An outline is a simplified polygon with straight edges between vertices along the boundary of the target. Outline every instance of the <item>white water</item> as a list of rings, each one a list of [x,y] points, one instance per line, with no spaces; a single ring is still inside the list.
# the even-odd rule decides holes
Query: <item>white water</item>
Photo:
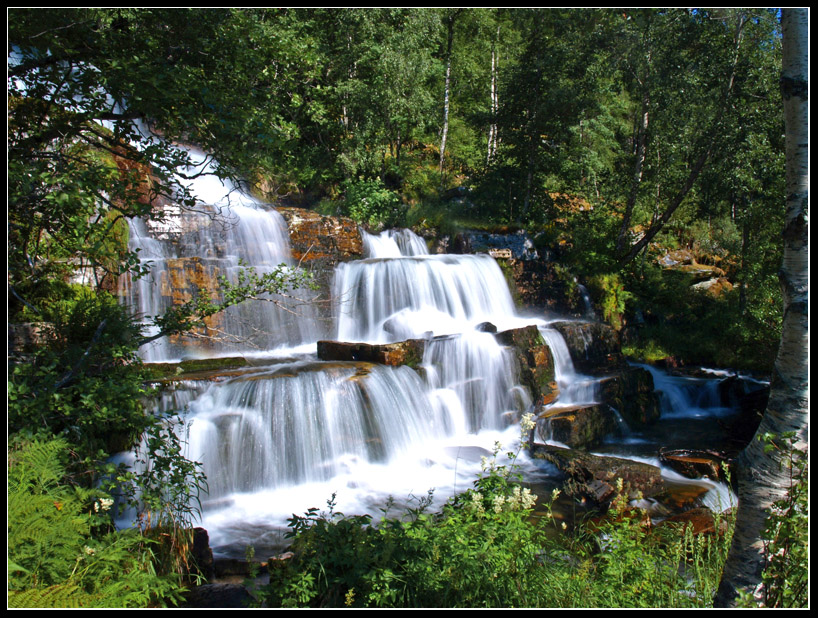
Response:
[[[197,288],[204,286],[210,299],[221,301],[218,279],[221,275],[236,284],[239,272],[250,266],[260,275],[282,268],[293,268],[286,225],[281,215],[230,184],[209,173],[209,161],[201,160],[202,169],[184,170],[197,178],[187,182],[200,201],[193,212],[174,205],[165,206],[165,220],[147,222],[137,219],[129,220],[129,250],[138,251],[141,264],[150,268],[149,274],[137,280],[125,279],[119,292],[128,305],[137,309],[149,335],[158,330],[149,326],[151,318],[162,315],[180,300],[187,301],[200,293]],[[211,320],[212,328],[206,333],[159,339],[141,352],[144,360],[151,362],[166,362],[200,356],[222,356],[241,353],[265,352],[279,348],[289,348],[316,341],[323,333],[312,306],[306,302],[311,292],[298,289],[288,297],[272,295],[229,308]]]
[[[652,374],[655,389],[660,395],[663,418],[698,418],[716,416],[723,416],[732,413],[732,409],[723,405],[718,389],[719,381],[714,379],[708,379],[680,376],[672,376],[665,372],[648,365],[639,365],[646,369]]]
[[[335,334],[337,340],[382,343],[420,337],[427,340],[421,373],[407,368],[315,361],[315,342],[326,335],[309,315],[294,316],[267,303],[254,303],[223,322],[224,336],[216,343],[199,340],[160,343],[145,358],[151,361],[193,356],[215,356],[259,350],[287,357],[294,348],[312,359],[307,362],[282,362],[209,384],[195,383],[164,395],[160,410],[188,410],[190,458],[202,462],[208,481],[202,521],[217,552],[240,555],[247,544],[262,550],[280,545],[287,518],[335,498],[337,512],[377,514],[390,495],[406,506],[433,489],[438,503],[471,486],[481,471],[481,457],[490,456],[497,442],[505,453],[519,441],[518,419],[531,405],[531,395],[519,383],[515,359],[492,335],[475,329],[485,321],[501,330],[536,324],[554,354],[561,405],[596,402],[596,381],[576,374],[563,338],[544,321],[518,316],[502,272],[490,256],[428,255],[423,241],[409,231],[392,232],[364,236],[368,258],[338,266],[334,283]],[[289,261],[287,234],[279,215],[261,205],[242,198],[230,208],[230,225],[219,227],[209,219],[162,230],[167,239],[157,241],[139,221],[133,224],[131,240],[153,267],[151,277],[132,285],[130,300],[145,315],[158,315],[168,307],[173,268],[179,260],[190,260],[229,276],[242,259],[261,271]],[[517,462],[527,466],[524,454]]]

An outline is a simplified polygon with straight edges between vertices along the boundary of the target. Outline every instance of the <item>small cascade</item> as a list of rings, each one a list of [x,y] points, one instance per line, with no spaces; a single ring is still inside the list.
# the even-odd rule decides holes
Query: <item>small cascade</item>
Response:
[[[641,365],[651,373],[654,381],[655,390],[659,392],[663,418],[697,418],[730,415],[734,410],[723,405],[719,391],[719,380],[684,376],[672,376],[666,372],[648,365]]]
[[[576,406],[597,403],[599,399],[599,379],[589,376],[585,376],[576,372],[569,350],[562,335],[556,330],[545,325],[540,325],[539,330],[550,349],[554,358],[556,378],[560,391],[558,406]]]
[[[429,383],[434,389],[451,391],[466,411],[467,419],[467,430],[472,433],[485,429],[500,430],[517,421],[520,415],[531,406],[531,396],[518,382],[519,369],[510,351],[500,345],[492,334],[473,331],[454,337],[439,338],[429,342],[423,361]]]
[[[398,230],[387,230],[378,235],[362,232],[366,257],[373,258],[386,258],[428,255],[428,249],[424,240],[406,228]]]
[[[125,303],[137,310],[145,325],[171,308],[192,299],[204,291],[212,299],[219,299],[219,277],[225,277],[235,284],[241,270],[248,267],[262,275],[280,267],[292,269],[287,228],[282,216],[229,183],[224,183],[211,174],[204,173],[191,182],[190,190],[202,201],[193,211],[171,204],[164,207],[165,217],[160,221],[129,220],[129,249],[138,253],[142,266],[150,268],[148,274],[138,279],[122,278],[119,292]],[[258,301],[251,301],[232,307],[208,320],[208,332],[199,332],[189,335],[161,338],[141,352],[144,360],[150,362],[176,361],[182,358],[222,356],[239,353],[259,353],[283,347],[294,347],[316,341],[323,335],[313,309],[308,303],[277,295]],[[292,297],[308,298],[308,291],[299,290],[291,293]]]
[[[445,438],[452,427],[462,424],[462,419],[442,417],[428,396],[428,390],[417,373],[406,367],[397,368],[369,365],[302,363],[286,365],[247,374],[223,384],[215,384],[189,406],[194,418],[191,427],[191,453],[202,460],[209,482],[209,499],[219,499],[237,492],[251,492],[325,481],[342,473],[346,461],[357,460],[387,464],[391,459],[403,457],[413,445]]]
[[[342,264],[337,267],[333,293],[338,321],[337,340],[375,343],[388,343],[421,336],[425,333],[445,335],[463,332],[487,321],[506,321],[515,315],[515,307],[501,270],[493,258],[487,255],[428,255],[396,258],[373,258]]]

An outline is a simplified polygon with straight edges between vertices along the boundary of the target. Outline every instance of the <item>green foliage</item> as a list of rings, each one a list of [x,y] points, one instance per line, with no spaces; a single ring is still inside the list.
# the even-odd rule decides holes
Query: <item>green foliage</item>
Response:
[[[30,362],[14,365],[10,370],[8,387],[9,409],[9,428],[10,432],[41,431],[68,438],[84,456],[95,457],[98,451],[109,453],[127,448],[134,444],[149,423],[145,416],[141,401],[147,392],[142,382],[134,352],[138,331],[125,310],[107,293],[96,294],[86,289],[79,289],[74,297],[47,305],[45,315],[52,326],[47,344],[37,349]]]
[[[693,280],[689,274],[663,270],[657,265],[647,263],[637,271],[623,278],[627,283],[627,290],[633,295],[628,304],[630,353],[638,358],[656,357],[662,352],[685,364],[699,364],[767,371],[771,368],[778,347],[780,330],[780,306],[776,301],[778,294],[776,288],[764,290],[764,281],[756,281],[748,292],[757,298],[768,293],[772,296],[764,300],[743,304],[741,288],[723,292],[717,297],[691,288]]]
[[[626,311],[626,303],[633,298],[633,294],[627,291],[619,275],[615,274],[602,274],[589,278],[588,283],[590,289],[602,311],[603,319],[615,329],[620,330],[623,325],[623,317]]]
[[[372,180],[360,179],[353,181],[347,181],[343,182],[344,204],[344,213],[357,222],[373,227],[394,225],[402,220],[401,203],[400,197],[393,191],[387,189],[379,179]]]
[[[9,453],[8,496],[8,515],[9,607],[145,607],[167,602],[177,603],[182,597],[179,577],[157,574],[153,565],[153,554],[156,544],[135,531],[111,532],[107,512],[114,501],[102,491],[85,489],[69,476],[64,462],[70,452],[68,443],[62,439],[45,441],[39,440],[16,442]]]
[[[484,473],[474,487],[448,501],[439,512],[430,513],[431,494],[401,519],[388,517],[389,504],[376,526],[370,516],[348,516],[334,512],[332,500],[328,514],[314,509],[290,519],[293,557],[272,568],[270,589],[263,596],[269,604],[286,607],[702,607],[709,607],[729,545],[729,536],[694,536],[690,527],[651,529],[645,525],[643,512],[630,506],[621,488],[608,517],[597,523],[570,531],[552,515],[551,505],[560,493],[555,489],[549,502],[537,510],[546,514],[533,517],[534,496],[517,482],[515,453],[507,453],[511,465],[498,465],[499,444],[492,460],[484,459]]]

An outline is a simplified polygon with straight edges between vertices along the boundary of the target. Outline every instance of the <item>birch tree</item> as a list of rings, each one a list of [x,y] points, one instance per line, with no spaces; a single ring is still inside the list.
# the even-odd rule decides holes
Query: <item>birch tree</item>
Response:
[[[808,446],[809,399],[808,356],[808,185],[808,9],[783,9],[782,14],[783,48],[782,89],[786,139],[786,219],[783,235],[784,251],[780,279],[784,299],[782,333],[772,381],[770,399],[756,437],[740,455],[737,467],[739,504],[735,533],[715,604],[723,606],[734,604],[739,591],[749,591],[760,601],[763,597],[761,581],[765,560],[761,535],[770,506],[786,495],[789,483],[789,473],[784,464],[786,453],[782,434],[795,433],[797,449],[805,451]],[[774,435],[774,448],[766,448],[761,437]]]

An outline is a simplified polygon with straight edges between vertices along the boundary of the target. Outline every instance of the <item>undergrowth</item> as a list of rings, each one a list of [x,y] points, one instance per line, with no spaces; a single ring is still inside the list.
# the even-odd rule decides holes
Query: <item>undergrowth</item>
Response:
[[[509,453],[511,466],[497,465],[498,444],[494,459],[484,461],[484,473],[470,489],[453,498],[437,512],[430,512],[430,497],[402,518],[390,517],[388,504],[377,523],[368,515],[348,516],[334,511],[334,498],[328,502],[328,512],[313,509],[290,520],[293,558],[275,562],[268,588],[260,591],[260,598],[267,606],[300,607],[705,607],[710,606],[729,544],[729,535],[693,535],[691,528],[650,528],[642,511],[630,505],[623,490],[614,502],[608,518],[592,526],[582,526],[570,533],[551,514],[551,505],[559,493],[555,491],[540,517],[534,518],[534,496],[522,485],[514,463],[515,453]],[[546,534],[556,526],[561,534]]]
[[[103,491],[84,488],[73,481],[67,471],[65,459],[70,450],[65,439],[25,441],[15,444],[9,452],[8,475],[8,607],[144,607],[179,603],[183,589],[179,577],[174,574],[159,574],[155,568],[161,549],[158,542],[146,537],[137,529],[117,531],[112,527],[108,511],[113,507],[113,499]]]

